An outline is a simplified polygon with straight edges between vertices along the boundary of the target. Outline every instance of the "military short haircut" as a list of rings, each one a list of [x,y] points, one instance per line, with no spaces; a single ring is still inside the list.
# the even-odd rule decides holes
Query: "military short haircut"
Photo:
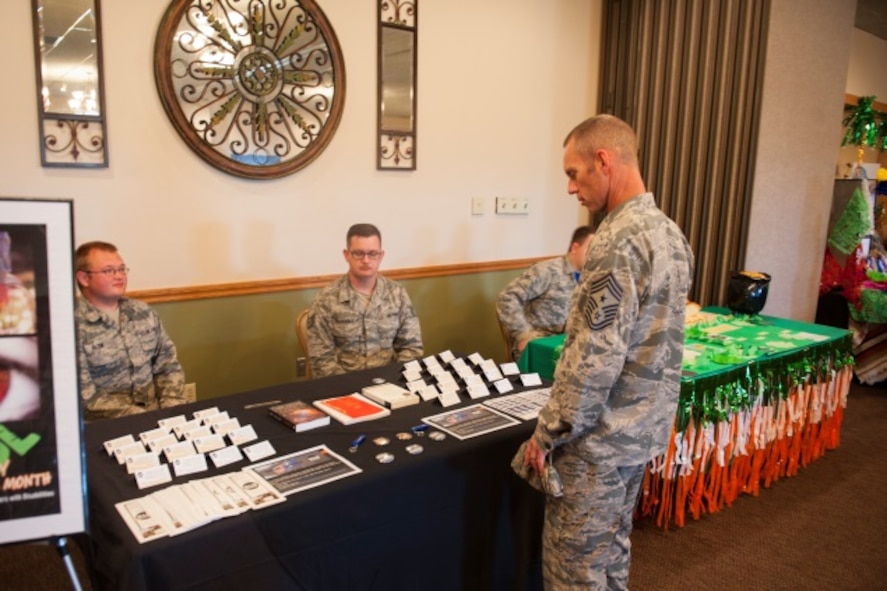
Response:
[[[570,243],[570,248],[574,244],[580,244],[593,234],[593,230],[590,226],[584,225],[586,226],[580,226],[575,229],[572,235]],[[568,251],[569,253],[569,246]]]
[[[86,271],[88,268],[88,258],[92,251],[96,250],[113,253],[118,253],[117,247],[111,243],[99,241],[92,241],[81,244],[75,251],[75,271]]]
[[[359,223],[351,226],[346,235],[346,246],[350,245],[351,238],[355,236],[365,238],[375,236],[379,237],[380,245],[382,240],[380,231],[375,225],[367,223]]]
[[[573,128],[564,140],[564,148],[572,139],[577,153],[584,159],[589,160],[593,157],[596,150],[605,149],[615,154],[619,159],[628,164],[637,164],[638,158],[638,142],[636,133],[629,124],[617,117],[607,114],[602,114],[587,119]]]

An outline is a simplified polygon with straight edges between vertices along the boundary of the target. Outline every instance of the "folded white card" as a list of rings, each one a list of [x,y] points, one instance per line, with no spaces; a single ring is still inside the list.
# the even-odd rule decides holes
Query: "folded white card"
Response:
[[[151,451],[140,454],[128,456],[125,463],[128,474],[132,474],[140,470],[142,470],[156,466],[160,464],[159,457],[159,453]]]
[[[253,462],[275,455],[276,451],[267,439],[258,443],[243,448],[243,452],[251,462]]]
[[[177,477],[196,473],[206,471],[208,467],[205,454],[200,453],[179,457],[171,462],[174,470]]]
[[[164,454],[168,462],[171,462],[178,458],[184,457],[195,454],[196,450],[193,444],[190,440],[186,440],[171,445],[164,448]]]
[[[461,401],[456,391],[445,391],[440,394],[438,398],[441,403],[442,407],[447,407],[455,405],[460,403]]]
[[[164,437],[170,433],[170,428],[159,427],[154,429],[140,433],[139,437],[142,442],[146,444],[151,440],[160,438]]]
[[[194,429],[187,431],[183,432],[183,437],[186,439],[193,440],[199,438],[207,437],[213,435],[211,427],[207,426],[201,426]]]
[[[216,434],[223,435],[227,434],[239,428],[240,426],[239,420],[236,418],[232,418],[212,425],[213,430]]]
[[[136,482],[139,489],[141,489],[166,483],[172,481],[172,476],[170,472],[168,464],[160,464],[160,465],[142,470],[135,473]]]
[[[155,452],[159,452],[171,445],[178,443],[177,437],[174,434],[170,433],[163,437],[151,440],[147,443],[150,450]]]
[[[243,455],[240,450],[236,445],[232,445],[210,452],[209,455],[216,467],[219,468],[239,461],[243,459]]]
[[[202,419],[207,416],[217,414],[220,412],[217,406],[193,412],[193,417],[196,419]]]
[[[177,415],[167,418],[158,420],[158,425],[161,427],[171,429],[177,425],[187,422],[187,419],[185,415]]]
[[[206,415],[201,417],[204,425],[211,426],[227,421],[231,418],[226,410],[218,413],[210,415]]]
[[[518,375],[520,372],[518,365],[514,362],[509,362],[499,365],[502,374],[505,376]]]
[[[450,350],[446,350],[438,354],[438,356],[443,363],[448,363],[452,362],[455,358],[454,354]]]
[[[232,444],[239,445],[257,439],[257,435],[253,426],[251,425],[244,425],[237,429],[231,431],[227,433],[227,437]]]
[[[468,386],[468,393],[470,398],[475,399],[485,397],[490,395],[489,390],[484,382],[479,384],[473,384]]]
[[[197,437],[190,440],[194,443],[196,450],[200,453],[208,453],[225,447],[225,443],[224,438],[220,435],[209,435],[202,437]]]
[[[114,451],[118,448],[127,445],[135,443],[133,435],[129,434],[124,436],[123,436],[104,442],[103,445],[108,455],[114,455]]]
[[[504,378],[494,382],[493,386],[495,387],[499,394],[503,394],[512,391],[514,388],[509,379]]]
[[[127,457],[140,454],[145,453],[146,449],[144,445],[141,441],[135,441],[132,443],[117,447],[114,451],[114,454],[119,464],[124,464]]]
[[[542,382],[540,377],[538,373],[531,373],[527,374],[521,374],[520,378],[523,386],[541,386]]]
[[[173,431],[179,438],[183,437],[185,433],[189,432],[202,427],[202,422],[200,418],[195,418],[195,419],[178,424],[173,426]]]

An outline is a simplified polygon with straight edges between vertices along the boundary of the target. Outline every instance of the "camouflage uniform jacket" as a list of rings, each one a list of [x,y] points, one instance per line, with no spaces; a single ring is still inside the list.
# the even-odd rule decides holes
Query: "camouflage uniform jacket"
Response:
[[[145,303],[123,297],[119,303],[119,327],[103,312],[81,297],[76,311],[80,391],[84,404],[84,420],[112,418],[185,403],[183,368],[177,360],[175,346],[164,330],[158,314]]]
[[[497,313],[510,338],[515,342],[563,333],[572,295],[577,283],[572,267],[567,256],[563,256],[534,264],[522,274],[510,282],[499,295],[497,301]]]
[[[315,299],[307,318],[308,348],[313,373],[318,377],[332,375],[420,358],[423,354],[420,325],[408,294],[402,286],[380,275],[367,307],[364,299],[351,286],[347,273],[322,290]]]
[[[679,393],[684,335],[684,312],[694,264],[693,253],[679,228],[656,207],[652,194],[647,193],[626,201],[607,215],[599,227],[589,249],[583,276],[570,309],[563,352],[556,369],[550,400],[540,414],[534,436],[541,449],[550,450],[558,446],[593,463],[620,466],[643,464],[665,451],[674,421]]]

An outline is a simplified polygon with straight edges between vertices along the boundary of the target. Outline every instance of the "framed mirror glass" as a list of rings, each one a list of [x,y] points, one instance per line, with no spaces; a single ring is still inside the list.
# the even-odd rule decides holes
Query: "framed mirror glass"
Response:
[[[40,129],[42,165],[46,167],[108,167],[108,161],[102,68],[100,0],[32,0],[32,13],[34,34],[38,108]]]
[[[155,80],[166,114],[185,143],[210,165],[230,174],[253,179],[273,179],[295,172],[317,158],[332,139],[342,114],[345,94],[345,72],[343,56],[335,32],[322,11],[314,0],[172,0],[161,22],[155,44]]]
[[[416,170],[416,131],[417,31],[417,0],[379,0],[378,41],[378,124],[377,169]]]

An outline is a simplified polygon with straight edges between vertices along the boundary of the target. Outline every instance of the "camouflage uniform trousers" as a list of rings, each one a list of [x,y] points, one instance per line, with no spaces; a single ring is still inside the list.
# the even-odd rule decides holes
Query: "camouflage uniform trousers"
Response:
[[[564,496],[560,498],[547,497],[543,533],[543,578],[546,591],[606,590],[624,590],[628,588],[632,522],[636,502],[643,478],[645,465],[621,467],[592,464],[573,454],[555,452],[554,464],[560,475],[564,488]]]

